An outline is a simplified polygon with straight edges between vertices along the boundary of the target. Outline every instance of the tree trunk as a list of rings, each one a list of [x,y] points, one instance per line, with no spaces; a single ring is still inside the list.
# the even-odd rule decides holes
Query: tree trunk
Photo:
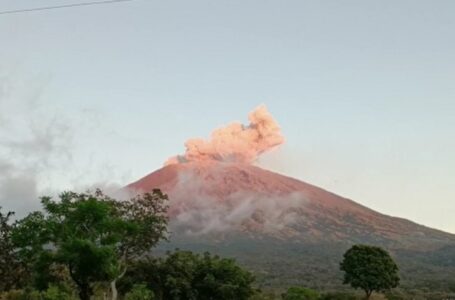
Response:
[[[127,270],[126,266],[122,273],[113,280],[112,280],[110,284],[111,294],[111,300],[117,300],[118,296],[118,292],[116,286],[116,281],[122,278],[125,274]]]
[[[116,287],[116,283],[117,279],[113,279],[115,280],[111,281],[110,285],[111,291],[111,300],[117,300],[118,296],[118,292]]]
[[[372,293],[372,291],[364,291],[366,292],[366,296],[365,299],[368,300],[370,297]]]
[[[79,293],[78,293],[81,300],[90,300],[91,296],[93,292],[92,288],[88,282],[79,280],[73,273],[73,269],[71,264],[69,264],[69,269],[70,277],[72,278],[74,282],[77,286]]]
[[[90,300],[91,294],[92,294],[90,288],[88,287],[79,287],[79,296],[81,300]]]

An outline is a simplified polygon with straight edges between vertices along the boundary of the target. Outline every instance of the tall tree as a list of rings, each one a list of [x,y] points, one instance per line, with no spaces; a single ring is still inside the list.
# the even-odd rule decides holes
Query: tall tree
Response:
[[[387,251],[379,247],[364,245],[353,245],[344,255],[344,259],[340,264],[340,268],[344,273],[344,284],[349,284],[354,288],[359,288],[365,291],[366,299],[369,299],[373,291],[379,292],[393,288],[398,286],[399,282],[398,267]]]
[[[25,267],[20,261],[18,256],[15,252],[11,237],[14,226],[12,223],[11,218],[14,214],[13,212],[7,212],[5,215],[2,211],[0,206],[0,279],[0,291],[6,291],[11,289],[20,287],[25,280],[26,276]]]
[[[116,281],[123,276],[134,259],[146,253],[162,239],[166,237],[167,228],[166,205],[167,196],[158,190],[138,196],[128,201],[118,201],[107,196],[98,190],[94,193],[81,193],[67,192],[60,195],[60,201],[56,202],[49,197],[43,197],[41,201],[45,212],[34,212],[18,222],[13,234],[13,240],[23,260],[34,266],[36,283],[41,283],[41,287],[53,279],[51,269],[58,265],[65,267],[70,277],[79,290],[79,295],[82,300],[88,300],[93,293],[93,283],[110,281],[112,299],[117,299]]]

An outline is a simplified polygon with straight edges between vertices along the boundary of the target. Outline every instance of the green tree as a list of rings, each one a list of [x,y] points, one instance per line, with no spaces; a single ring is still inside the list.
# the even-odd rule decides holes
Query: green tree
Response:
[[[308,288],[302,287],[291,287],[282,295],[282,299],[285,300],[315,300],[319,298],[319,293],[316,291]]]
[[[154,296],[153,292],[149,289],[147,287],[145,284],[137,284],[133,286],[132,290],[126,293],[125,296],[125,300],[153,300]]]
[[[80,299],[87,300],[93,293],[93,284],[97,282],[110,282],[112,300],[117,298],[116,281],[123,276],[134,260],[148,251],[165,237],[167,225],[166,204],[167,196],[158,190],[138,196],[128,201],[117,201],[105,195],[99,190],[94,193],[79,193],[67,192],[60,195],[60,201],[56,202],[49,197],[43,197],[41,201],[45,212],[34,212],[18,222],[12,236],[18,255],[29,264],[33,266],[35,285],[41,289],[46,289],[49,283],[58,281],[58,272],[53,271],[63,265],[66,272],[78,289]]]
[[[15,248],[12,242],[12,234],[14,227],[11,221],[11,217],[15,214],[12,212],[2,213],[0,206],[0,292],[9,290],[19,288],[25,280],[27,276],[25,266],[21,262],[15,250]]]
[[[195,254],[189,251],[176,251],[169,254],[164,258],[155,259],[149,258],[145,260],[138,262],[134,268],[130,269],[126,277],[123,281],[123,289],[126,290],[135,282],[145,282],[154,292],[156,299],[177,300],[229,300],[233,299],[242,300],[249,299],[255,292],[252,286],[254,279],[250,272],[243,269],[236,264],[234,260],[211,255],[208,252],[203,255]]]
[[[194,282],[194,286],[198,292],[199,299],[203,300],[218,299],[239,299],[237,300],[247,299],[255,293],[251,286],[254,281],[254,278],[250,272],[244,270],[236,264],[233,259],[220,258],[219,256],[213,256],[206,252],[201,258],[197,267]]]
[[[344,259],[340,264],[340,268],[344,273],[344,284],[349,284],[354,288],[359,288],[365,291],[366,299],[369,299],[373,291],[379,292],[393,288],[398,286],[399,282],[398,267],[387,251],[379,247],[363,245],[353,245],[344,255]]]

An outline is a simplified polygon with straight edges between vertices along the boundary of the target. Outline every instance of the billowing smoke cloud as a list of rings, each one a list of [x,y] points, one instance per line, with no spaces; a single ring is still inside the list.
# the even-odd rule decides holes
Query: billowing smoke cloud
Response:
[[[178,183],[170,194],[170,212],[171,219],[170,224],[171,232],[188,235],[222,234],[239,231],[255,232],[271,234],[279,237],[284,235],[288,237],[298,233],[293,228],[301,219],[302,211],[309,200],[302,193],[278,194],[274,195],[243,191],[235,192],[222,199],[207,192],[207,183],[200,176],[190,169],[179,173]],[[218,177],[217,171],[212,168],[211,176]]]
[[[68,107],[60,106],[61,102],[46,98],[46,88],[49,82],[45,76],[28,77],[20,68],[0,66],[0,207],[5,211],[14,211],[19,219],[31,211],[41,209],[40,196],[56,196],[67,189],[79,192],[100,188],[111,196],[123,199],[129,197],[123,193],[120,185],[114,182],[123,182],[130,177],[105,156],[105,148],[112,139],[102,139],[106,136],[117,134],[110,128],[102,128],[103,112],[84,107],[71,107],[69,111],[65,111]],[[117,135],[115,141],[124,142]]]
[[[39,184],[45,182],[44,174],[56,164],[69,160],[71,155],[69,151],[71,136],[68,126],[64,122],[52,117],[53,114],[39,109],[42,81],[35,86],[31,85],[26,86],[19,80],[12,81],[10,74],[0,74],[0,206],[7,210],[15,211],[19,217],[28,211],[39,208],[39,191],[45,188]]]
[[[249,121],[248,125],[235,122],[213,131],[208,140],[200,139],[190,139],[185,143],[186,151],[183,155],[170,158],[165,164],[183,164],[179,170],[177,182],[169,192],[170,202],[170,227],[172,232],[186,235],[227,234],[240,231],[266,233],[279,236],[284,234],[288,237],[299,232],[292,228],[299,220],[307,200],[306,196],[299,193],[262,193],[253,188],[251,191],[239,189],[225,176],[227,171],[225,167],[233,163],[246,164],[240,168],[255,163],[261,154],[283,143],[284,139],[279,126],[265,106],[261,105],[251,112],[248,117]],[[249,169],[243,170],[238,174],[247,174]]]
[[[185,144],[186,150],[185,154],[170,158],[165,164],[171,164],[195,161],[205,161],[210,160],[227,162],[250,163],[254,162],[260,154],[274,147],[283,143],[284,139],[277,123],[264,105],[261,105],[249,114],[250,125],[244,125],[240,123],[232,123],[224,127],[217,129],[213,132],[208,140],[198,138],[188,140]]]

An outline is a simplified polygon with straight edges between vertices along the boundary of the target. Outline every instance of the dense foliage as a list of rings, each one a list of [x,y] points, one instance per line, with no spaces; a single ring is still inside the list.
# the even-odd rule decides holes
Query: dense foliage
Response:
[[[320,296],[318,292],[314,290],[302,287],[292,287],[287,290],[287,292],[282,295],[283,300],[315,300],[319,299]]]
[[[159,241],[167,238],[166,196],[158,190],[124,201],[115,200],[98,191],[94,193],[63,193],[57,202],[48,197],[42,198],[43,210],[31,213],[23,219],[13,222],[13,212],[0,213],[0,300],[66,300],[87,299],[168,300],[297,300],[305,299],[320,300],[349,300],[360,299],[359,294],[350,292],[348,287],[340,287],[342,272],[327,272],[320,254],[322,247],[318,245],[302,249],[289,247],[291,255],[284,261],[277,256],[267,239],[265,247],[252,248],[247,244],[243,244],[244,249],[261,254],[262,259],[274,271],[279,267],[289,278],[277,278],[277,283],[290,279],[297,284],[303,281],[310,283],[285,289],[286,284],[276,287],[264,284],[261,276],[272,274],[258,265],[250,265],[244,260],[239,262],[207,253],[203,254],[177,250],[161,256],[151,256],[151,251]],[[355,245],[345,253],[339,269],[344,272],[344,282],[355,288],[363,289],[368,298],[374,290],[384,292],[385,299],[438,299],[455,297],[455,282],[443,282],[428,275],[424,285],[418,289],[403,287],[399,289],[389,290],[399,284],[398,267],[386,251],[375,246]],[[441,255],[424,257],[436,266],[453,265],[452,247],[440,248]],[[333,264],[338,265],[340,254],[329,244],[330,255],[324,256]],[[239,266],[248,264],[259,278],[257,283],[251,273]],[[319,276],[327,276],[325,282],[330,284],[329,289],[321,285]],[[205,245],[199,243],[198,253],[208,249]],[[297,263],[303,272],[291,273]],[[266,292],[259,291],[258,286],[264,287]],[[425,272],[416,267],[414,272]],[[411,267],[410,261],[403,266]],[[269,250],[273,255],[267,256]],[[442,288],[449,292],[441,292]]]
[[[388,253],[383,249],[379,247],[363,245],[354,245],[344,254],[344,258],[340,265],[340,269],[344,272],[344,283],[349,284],[354,288],[359,288],[365,291],[367,300],[374,290],[378,292],[390,289],[398,286],[399,282],[398,267]]]
[[[10,290],[21,287],[25,273],[25,268],[15,251],[15,247],[12,241],[12,234],[14,226],[11,223],[11,218],[14,212],[10,212],[3,214],[0,206],[0,291]]]
[[[148,255],[153,247],[162,239],[166,239],[167,229],[166,203],[167,197],[158,190],[125,201],[119,201],[106,196],[100,191],[93,193],[79,193],[67,192],[60,195],[59,202],[47,197],[41,199],[43,210],[33,212],[13,224],[11,220],[12,213],[0,214],[1,236],[0,270],[2,277],[0,288],[0,299],[35,299],[39,300],[68,299],[118,299],[117,281],[122,280],[121,299],[159,299],[180,300],[190,299],[204,300],[215,299],[224,300],[231,299],[246,300],[258,292],[251,286],[255,279],[250,273],[238,266],[233,260],[207,254],[201,255],[186,251],[176,251],[163,258],[152,258]]]
[[[56,283],[64,281],[66,277],[70,278],[79,291],[79,297],[84,300],[89,299],[93,292],[94,284],[98,282],[110,282],[112,300],[117,298],[116,281],[123,276],[135,259],[151,249],[159,241],[165,237],[167,225],[166,208],[165,201],[167,197],[158,190],[136,197],[128,201],[119,201],[112,199],[98,191],[93,194],[76,193],[68,192],[60,195],[60,201],[56,202],[48,197],[41,198],[44,212],[33,212],[23,219],[17,222],[12,232],[12,241],[21,260],[29,266],[32,272],[32,284],[39,289],[46,289],[50,283]]]
[[[139,262],[128,272],[123,281],[124,289],[129,289],[129,285],[136,282],[141,282],[146,283],[149,289],[153,290],[157,300],[208,300],[212,299],[223,300],[235,299],[240,300],[249,299],[255,292],[252,286],[254,279],[251,273],[243,269],[236,264],[234,260],[213,256],[208,253],[201,255],[186,251],[177,251],[170,253],[164,258],[155,259],[151,258]]]

